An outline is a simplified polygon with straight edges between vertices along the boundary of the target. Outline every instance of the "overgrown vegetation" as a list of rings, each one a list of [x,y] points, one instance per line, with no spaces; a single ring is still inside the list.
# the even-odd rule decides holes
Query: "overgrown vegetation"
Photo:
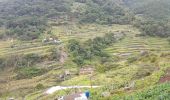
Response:
[[[47,26],[46,23],[46,19],[35,17],[21,17],[13,19],[12,19],[8,21],[7,20],[6,27],[6,28],[10,30],[5,32],[7,33],[4,34],[4,37],[17,38],[21,40],[31,40],[39,38],[39,37],[45,30]]]
[[[156,20],[169,19],[170,17],[169,18],[170,14],[170,9],[169,11],[170,4],[169,0],[123,0],[126,6],[127,6],[132,10],[133,10],[134,13],[145,18],[145,19],[152,18]]]
[[[36,68],[35,66],[33,67],[22,67],[18,69],[17,70],[17,74],[16,79],[21,79],[30,78],[44,74],[47,70],[45,69]],[[40,88],[40,86],[37,87]]]
[[[102,86],[99,88],[89,89],[92,95],[90,99],[95,100],[133,100],[131,99],[138,100],[158,100],[156,99],[165,100],[169,100],[169,83],[163,83],[169,80],[169,65],[170,47],[167,41],[170,43],[169,4],[169,0],[4,0],[0,0],[0,99],[10,99],[7,97],[13,97],[18,100],[26,99],[31,100],[39,99],[40,100],[54,100],[58,97],[74,93],[71,89],[64,91],[59,91],[51,95],[44,95],[44,93],[49,87],[56,86],[91,85]],[[87,75],[83,75],[79,74],[81,67],[90,67],[94,68],[94,73]],[[164,85],[153,86],[160,83]],[[81,90],[84,92],[85,88]],[[152,88],[148,87],[155,86]]]
[[[131,99],[136,100],[140,100],[138,99],[143,100],[166,100],[170,99],[170,93],[169,95],[170,90],[169,92],[170,88],[170,84],[168,83],[163,83],[165,84],[157,85],[149,89],[147,89],[144,91],[138,92],[128,96],[116,97],[118,96],[116,96],[111,99],[117,100],[121,100],[119,99],[126,100],[133,100]]]
[[[161,21],[147,21],[141,20],[143,21],[139,21],[135,22],[134,26],[138,28],[142,31],[142,34],[140,35],[147,36],[145,35],[154,36],[165,37],[169,37],[170,35],[170,29],[169,31],[170,26],[169,22]]]
[[[36,63],[40,62],[42,60],[40,56],[37,54],[31,54],[23,55],[19,55],[15,54],[17,55],[13,55],[6,57],[1,57],[0,60],[1,58],[0,63],[0,64],[2,68],[9,67],[19,67],[22,66],[20,67],[25,66],[31,66]]]
[[[112,33],[108,33],[110,34],[107,34],[103,37],[97,37],[93,39],[91,39],[82,44],[81,45],[78,41],[74,40],[70,40],[68,45],[68,49],[71,54],[72,54],[73,58],[73,62],[74,62],[79,66],[83,65],[85,60],[93,60],[91,59],[97,56],[98,57],[108,57],[108,54],[102,51],[104,50],[101,50],[105,48],[110,45],[111,45],[111,44],[116,42],[115,36],[114,35],[116,34]]]
[[[134,18],[132,13],[129,12],[131,11],[126,10],[120,6],[115,3],[115,1],[111,1],[93,0],[89,1],[87,0],[86,2],[87,8],[85,12],[85,13],[82,14],[82,16],[80,16],[80,21],[83,22],[88,22],[93,23],[95,22],[101,24],[129,24],[133,19]]]
[[[75,19],[77,20],[81,23],[89,23],[110,24],[128,24],[134,19],[133,14],[119,5],[117,5],[114,1],[88,0],[83,0],[85,1],[77,0],[27,0],[21,1],[23,0],[13,0],[15,1],[7,2],[2,2],[0,5],[1,10],[0,11],[1,12],[0,17],[1,17],[0,22],[0,26],[4,27],[6,28],[6,32],[0,37],[5,38],[17,38],[21,40],[31,40],[36,39],[45,32],[48,27],[47,22],[48,20],[56,21],[55,25],[56,24],[68,23],[70,21],[74,21],[71,19]],[[8,6],[11,5],[13,6]]]

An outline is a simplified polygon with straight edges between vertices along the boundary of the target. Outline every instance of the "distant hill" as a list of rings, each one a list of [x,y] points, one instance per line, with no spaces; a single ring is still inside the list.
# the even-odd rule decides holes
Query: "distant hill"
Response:
[[[1,33],[0,38],[17,38],[23,40],[31,40],[39,38],[39,37],[42,33],[46,32],[49,25],[48,22],[53,22],[52,25],[56,25],[67,24],[70,22],[79,23],[89,23],[108,24],[106,25],[115,24],[132,24],[130,23],[134,21],[134,15],[139,15],[148,19],[152,18],[157,21],[160,20],[165,19],[169,19],[170,17],[170,1],[168,0],[10,0],[12,1],[0,2],[0,27],[5,27],[6,31],[2,35]]]
[[[125,5],[129,7],[131,9],[137,14],[142,14],[147,17],[151,17],[158,20],[159,19],[163,19],[161,18],[165,19],[170,18],[170,1],[168,0],[123,0]]]
[[[0,36],[1,38],[8,37],[16,38],[24,40],[28,40],[37,39],[45,30],[46,32],[47,22],[51,21],[56,23],[55,24],[55,25],[60,24],[66,24],[69,22],[89,23],[110,24],[129,24],[133,18],[133,15],[129,13],[130,12],[119,4],[121,4],[119,0],[113,0],[115,1],[109,0],[14,0],[6,2],[1,2],[0,5],[0,27],[4,26],[7,30],[5,34]]]

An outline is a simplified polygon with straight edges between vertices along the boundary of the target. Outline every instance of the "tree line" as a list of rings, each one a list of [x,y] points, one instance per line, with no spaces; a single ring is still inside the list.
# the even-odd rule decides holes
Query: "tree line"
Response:
[[[167,21],[163,21],[149,20],[139,20],[141,21],[136,21],[134,24],[134,26],[140,29],[142,33],[141,35],[144,36],[148,35],[151,36],[167,37],[169,37],[170,35],[170,23]]]

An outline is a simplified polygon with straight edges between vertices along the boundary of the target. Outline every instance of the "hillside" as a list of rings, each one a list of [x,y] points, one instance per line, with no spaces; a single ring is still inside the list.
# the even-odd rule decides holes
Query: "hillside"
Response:
[[[90,100],[145,100],[170,100],[170,61],[170,41],[169,6],[170,2],[167,0],[8,0],[0,0],[0,100],[6,100],[10,99],[19,100],[58,100],[59,97],[73,95],[71,94],[88,91],[90,92]],[[51,94],[46,92],[55,87],[59,87],[60,89],[52,92]],[[75,87],[77,88],[63,89],[61,87]],[[92,86],[93,86],[98,88],[89,88]],[[78,89],[78,87],[87,87],[83,88]]]
[[[123,0],[125,5],[126,5],[136,13],[136,14],[143,15],[147,18],[148,17],[150,17],[156,19],[156,20],[169,19],[170,8],[170,4],[169,0]]]
[[[54,25],[65,24],[69,22],[90,23],[97,22],[95,23],[106,24],[129,24],[133,17],[123,8],[113,1],[109,1],[109,0],[107,2],[101,1],[90,0],[85,1],[77,0],[28,0],[13,0],[9,2],[4,2],[0,3],[0,7],[1,11],[0,16],[1,17],[0,24],[1,27],[5,27],[6,31],[5,33],[0,36],[2,38],[10,37],[14,38],[18,38],[22,40],[29,40],[36,39],[44,32],[49,30],[45,28],[49,26],[51,25],[48,25],[48,21],[52,21]]]

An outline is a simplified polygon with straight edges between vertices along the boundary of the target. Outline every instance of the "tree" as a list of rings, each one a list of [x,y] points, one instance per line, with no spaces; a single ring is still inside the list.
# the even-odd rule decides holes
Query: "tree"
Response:
[[[52,60],[60,61],[59,60],[61,56],[61,53],[59,49],[57,48],[53,48],[49,51],[51,52],[50,57],[51,61]]]
[[[75,63],[80,67],[84,64],[84,60],[81,56],[77,56],[77,57],[73,59],[74,64]]]
[[[134,24],[134,26],[138,27],[142,32],[143,35],[156,36],[162,37],[166,37],[170,36],[170,28],[169,30],[170,26],[169,23],[168,23],[164,21],[156,21],[152,20],[150,21],[144,20],[146,21],[138,21],[139,24]]]
[[[76,51],[80,49],[80,45],[78,41],[74,39],[70,40],[67,42],[69,43],[68,46],[69,51],[74,52],[72,51]]]

